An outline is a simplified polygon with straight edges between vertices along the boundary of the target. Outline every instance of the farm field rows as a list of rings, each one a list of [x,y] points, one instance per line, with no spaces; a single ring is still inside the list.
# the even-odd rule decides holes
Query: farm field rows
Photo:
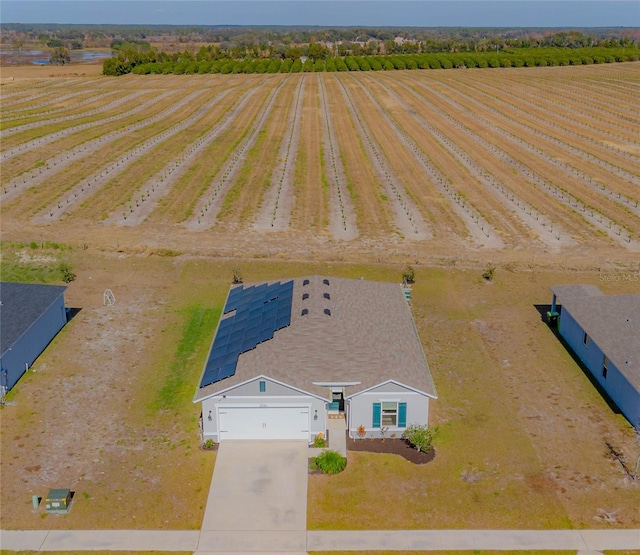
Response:
[[[630,63],[613,65],[464,71],[353,72],[332,74],[81,77],[13,81],[2,86],[3,114],[0,122],[2,230],[9,239],[29,233],[51,240],[135,248],[146,246],[225,254],[241,251],[247,254],[358,253],[374,257],[381,246],[405,256],[446,256],[454,251],[461,258],[531,257],[634,260],[640,250],[640,111],[634,102],[640,89],[640,65]]]

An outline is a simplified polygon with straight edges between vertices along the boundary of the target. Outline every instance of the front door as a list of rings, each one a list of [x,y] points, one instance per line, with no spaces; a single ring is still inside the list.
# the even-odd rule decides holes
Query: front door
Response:
[[[339,412],[344,412],[345,407],[344,394],[343,389],[333,389],[332,392],[332,403],[334,407],[336,402],[338,403],[337,407]]]

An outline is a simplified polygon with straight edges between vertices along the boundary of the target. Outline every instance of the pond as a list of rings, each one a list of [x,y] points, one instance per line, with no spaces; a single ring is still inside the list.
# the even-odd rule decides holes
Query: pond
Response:
[[[45,49],[41,50],[25,50],[21,51],[6,49],[0,49],[0,65],[4,66],[27,65],[48,65],[49,61],[50,51]],[[71,63],[96,63],[112,56],[110,50],[70,50]]]

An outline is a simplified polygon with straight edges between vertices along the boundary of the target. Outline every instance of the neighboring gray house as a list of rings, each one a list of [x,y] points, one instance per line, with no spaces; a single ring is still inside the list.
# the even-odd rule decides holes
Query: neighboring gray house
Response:
[[[429,400],[437,397],[434,385],[410,309],[400,285],[330,277],[311,276],[276,282],[234,286],[230,290],[194,400],[202,403],[202,434],[204,439],[304,439],[311,442],[318,433],[326,434],[328,417],[343,418],[351,436],[355,438],[361,425],[367,436],[377,437],[382,432],[400,436],[408,424],[428,424]]]
[[[558,328],[561,335],[594,377],[631,423],[640,428],[640,294],[632,295],[604,295],[597,287],[588,285],[567,285],[550,287],[553,295],[551,314],[559,312]]]
[[[10,390],[22,375],[32,364],[65,324],[67,320],[64,297],[65,286],[57,286],[1,282],[0,288],[0,386],[3,392]]]

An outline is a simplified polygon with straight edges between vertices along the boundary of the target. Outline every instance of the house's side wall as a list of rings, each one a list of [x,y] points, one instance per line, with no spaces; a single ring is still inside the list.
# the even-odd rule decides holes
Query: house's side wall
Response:
[[[56,300],[11,347],[4,355],[0,361],[2,372],[0,376],[0,385],[9,390],[13,387],[28,367],[32,365],[38,357],[65,324],[67,320],[64,304],[64,297],[62,293]]]
[[[381,438],[381,428],[373,428],[373,403],[381,403],[386,401],[402,403],[406,403],[407,410],[406,417],[407,426],[413,424],[428,425],[429,397],[390,383],[390,391],[386,391],[383,387],[354,396],[349,400],[348,411],[348,422],[349,436],[355,439],[359,438],[358,427],[364,426],[366,433],[365,437]],[[386,431],[386,438],[394,434],[399,438],[406,428],[390,427]]]
[[[216,442],[219,442],[218,419],[218,407],[226,405],[259,407],[297,405],[310,406],[310,412],[309,443],[313,440],[318,433],[326,434],[327,427],[326,418],[325,401],[306,395],[294,389],[272,381],[267,378],[257,378],[225,393],[223,398],[221,394],[202,401],[202,430],[203,440],[212,439]],[[260,380],[265,382],[265,392],[260,392]],[[314,419],[317,413],[318,418]]]
[[[560,321],[560,333],[567,343],[597,381],[619,408],[628,420],[636,427],[640,426],[640,392],[632,386],[616,366],[610,360],[608,367],[606,379],[603,374],[603,368],[605,355],[596,342],[595,338],[591,338],[588,346],[584,344],[584,330],[568,311],[563,306]]]

